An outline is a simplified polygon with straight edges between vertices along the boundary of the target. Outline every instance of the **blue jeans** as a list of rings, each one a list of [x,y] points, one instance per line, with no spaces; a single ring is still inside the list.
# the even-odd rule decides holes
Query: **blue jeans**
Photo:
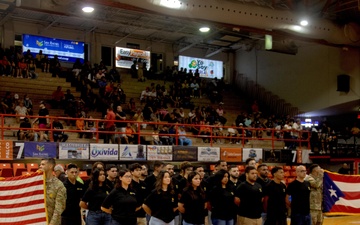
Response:
[[[111,225],[111,219],[112,221],[111,215],[104,212],[96,211],[89,211],[86,218],[86,224],[89,225]]]
[[[291,225],[310,225],[312,224],[311,220],[311,216],[310,214],[306,215],[298,214],[292,214],[291,217]]]
[[[181,145],[181,146],[185,144],[188,146],[192,146],[192,140],[188,138],[179,138],[179,145]]]
[[[212,224],[215,225],[233,225],[233,219],[229,220],[223,220],[214,218],[210,219],[212,220]]]

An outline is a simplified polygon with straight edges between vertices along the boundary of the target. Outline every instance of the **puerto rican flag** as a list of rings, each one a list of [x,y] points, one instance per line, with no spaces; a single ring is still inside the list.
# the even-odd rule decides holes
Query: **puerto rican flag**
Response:
[[[324,195],[324,212],[331,215],[345,215],[360,214],[360,175],[343,175],[326,171],[324,173],[324,185],[323,189]]]
[[[28,175],[8,178],[0,180],[0,225],[47,225],[47,217],[45,205],[44,177],[42,171]]]

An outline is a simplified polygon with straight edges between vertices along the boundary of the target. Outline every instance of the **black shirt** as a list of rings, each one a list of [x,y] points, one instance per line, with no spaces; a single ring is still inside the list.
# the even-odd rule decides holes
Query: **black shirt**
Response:
[[[125,112],[121,111],[123,112],[116,112],[116,113],[115,115],[117,116],[114,118],[118,121],[124,121],[124,120],[120,118],[120,117],[126,117],[126,116]],[[127,123],[125,122],[116,122],[116,126],[117,128],[121,128],[121,127],[123,128],[127,126]],[[116,114],[118,114],[121,116],[119,117],[120,116],[116,115]]]
[[[119,188],[113,189],[103,202],[102,207],[109,209],[112,208],[112,213],[111,215],[113,219],[117,221],[121,224],[132,225],[136,225],[136,217],[135,212],[137,205],[137,203],[135,191],[129,188],[126,191],[124,188],[120,187]]]
[[[149,190],[149,192],[153,190],[155,188],[156,176],[154,174],[150,174],[152,175],[147,176],[144,181],[146,184],[146,186]]]
[[[286,194],[286,186],[284,183],[280,182],[279,184],[273,181],[271,181],[266,185],[264,189],[264,195],[268,197],[267,204],[267,218],[275,219],[280,218],[286,218],[287,211],[286,206],[285,200]]]
[[[112,181],[107,178],[105,180],[105,185],[106,185],[112,190],[114,187],[116,183],[116,180]]]
[[[41,116],[45,116],[49,115],[49,111],[45,108],[41,109],[39,109],[39,114],[37,115]],[[47,119],[45,118],[39,118],[38,120],[39,124],[47,124]]]
[[[240,198],[240,204],[238,208],[238,215],[244,217],[253,219],[257,219],[261,217],[262,209],[263,204],[262,203],[263,193],[261,185],[257,183],[252,184],[247,181],[246,181],[242,183],[241,183],[237,189],[235,195],[236,197]]]
[[[99,211],[101,210],[101,206],[103,202],[108,195],[110,193],[111,189],[105,185],[104,185],[100,187],[99,188],[98,190],[94,190],[90,188],[86,191],[82,199],[84,202],[88,203],[88,209],[91,211]]]
[[[310,183],[307,181],[301,182],[297,180],[295,180],[289,184],[287,190],[286,194],[287,194],[291,196],[291,210],[292,214],[296,214],[307,215],[310,213]]]
[[[234,202],[234,192],[227,188],[215,187],[209,192],[208,197],[209,201],[211,205],[211,213],[212,211],[211,217],[214,218],[224,220],[229,220],[233,219],[236,210],[236,206]]]
[[[158,194],[158,191],[154,189],[146,199],[144,203],[146,205],[151,209],[151,216],[153,216],[167,223],[171,222],[174,218],[175,217],[175,213],[173,209],[178,207],[178,199],[175,193],[170,193],[170,191],[166,191],[160,190]]]
[[[144,202],[145,198],[148,196],[149,192],[147,188],[146,187],[146,183],[143,181],[135,182],[137,181],[132,180],[131,185],[134,190],[136,194],[137,204],[137,206],[141,206]],[[136,211],[136,217],[145,217],[145,211],[141,208],[140,210]]]
[[[263,189],[264,189],[267,184],[270,183],[271,180],[267,178],[268,179],[264,180],[258,177],[256,181],[257,183],[261,185]]]
[[[182,214],[183,218],[187,223],[194,224],[202,224],[204,223],[205,215],[205,199],[204,192],[202,195],[200,187],[196,189],[198,190],[194,190],[192,189],[194,188],[190,187],[185,189],[180,198],[179,202],[184,204],[185,212],[186,213]]]
[[[76,181],[73,185],[67,178],[63,183],[66,189],[67,195],[66,203],[66,207],[62,214],[62,216],[67,217],[74,217],[79,216],[80,218],[80,208],[79,203],[84,193],[84,185],[78,181]]]
[[[236,183],[235,183],[229,179],[227,185],[228,188],[235,193],[235,192],[237,188],[241,183],[242,182],[238,180]]]

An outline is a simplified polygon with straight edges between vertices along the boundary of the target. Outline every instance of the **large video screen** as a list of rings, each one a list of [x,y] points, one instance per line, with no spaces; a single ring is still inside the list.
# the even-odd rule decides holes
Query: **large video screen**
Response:
[[[194,73],[197,68],[200,74],[200,77],[207,78],[213,78],[218,77],[216,78],[221,79],[223,76],[223,62],[221,61],[199,58],[184,56],[179,55],[179,68],[186,68],[189,73],[189,69],[190,70]]]
[[[143,63],[144,63],[145,61],[147,70],[149,70],[150,66],[150,51],[146,51],[137,49],[133,49],[120,47],[116,47],[115,53],[116,57],[116,61],[115,63],[116,67],[125,68],[126,68],[130,69],[134,62],[134,61],[139,62],[139,61]]]
[[[75,41],[67,40],[52,38],[47,37],[24,34],[23,37],[23,51],[24,53],[30,50],[34,58],[38,54],[41,49],[43,54],[48,56],[48,57],[53,59],[54,55],[58,55],[59,61],[72,62],[72,63],[76,61],[76,59],[80,59],[81,64],[84,60],[84,42]]]

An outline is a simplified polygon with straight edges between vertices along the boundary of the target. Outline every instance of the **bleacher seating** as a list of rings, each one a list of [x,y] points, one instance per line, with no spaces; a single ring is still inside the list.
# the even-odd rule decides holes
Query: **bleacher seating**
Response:
[[[27,172],[27,170],[25,166],[25,163],[13,163],[12,165],[13,169],[14,173],[13,171],[14,176],[18,176],[22,175],[23,172]]]

